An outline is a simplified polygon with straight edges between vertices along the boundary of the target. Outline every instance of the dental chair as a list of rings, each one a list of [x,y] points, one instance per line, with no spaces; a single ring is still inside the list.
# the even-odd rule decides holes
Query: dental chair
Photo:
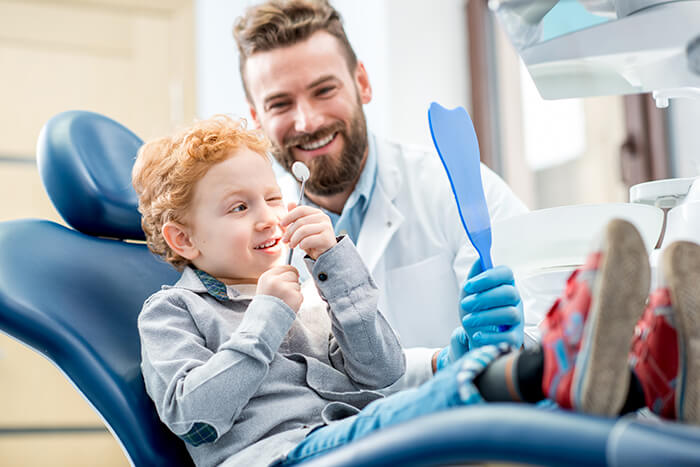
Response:
[[[110,119],[92,112],[70,111],[55,116],[45,126],[39,138],[37,158],[42,181],[56,209],[70,228],[37,218],[0,222],[0,330],[43,355],[58,367],[99,414],[122,447],[132,466],[182,466],[193,465],[183,442],[162,425],[145,390],[140,370],[140,346],[136,322],[143,300],[163,284],[175,282],[179,274],[170,266],[152,255],[139,240],[143,240],[136,196],[130,184],[130,171],[141,141],[132,132]],[[700,429],[679,424],[626,418],[614,420],[560,411],[551,411],[524,404],[485,404],[427,416],[377,433],[306,463],[311,466],[391,465],[416,466],[496,461],[549,465],[700,465]]]
[[[125,240],[143,240],[135,192],[130,184],[130,169],[141,142],[133,133],[110,119],[89,112],[65,112],[50,120],[43,129],[38,142],[37,162],[42,180],[52,202],[70,228],[46,220],[24,219],[0,223],[0,330],[35,350],[57,365],[94,408],[117,439],[133,464],[141,466],[193,465],[183,443],[161,423],[145,390],[140,370],[140,350],[136,319],[144,300],[163,284],[175,282],[178,274],[172,267],[154,257],[145,246]]]

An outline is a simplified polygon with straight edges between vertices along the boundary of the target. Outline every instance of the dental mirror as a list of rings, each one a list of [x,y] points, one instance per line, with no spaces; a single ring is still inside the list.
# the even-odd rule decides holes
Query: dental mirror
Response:
[[[303,162],[297,161],[292,165],[292,172],[295,178],[303,184],[310,176],[310,172],[307,166]],[[303,189],[302,194],[303,196]]]
[[[301,205],[304,197],[304,193],[305,183],[310,176],[310,172],[307,166],[303,162],[297,161],[292,165],[291,171],[294,176],[301,184],[300,192],[298,201],[297,206]],[[293,248],[290,248],[287,261],[287,265],[291,264],[293,253]]]

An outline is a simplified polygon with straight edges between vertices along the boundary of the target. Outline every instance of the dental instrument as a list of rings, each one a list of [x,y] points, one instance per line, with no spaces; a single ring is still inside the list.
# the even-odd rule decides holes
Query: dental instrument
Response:
[[[297,207],[303,203],[305,183],[310,176],[310,172],[307,166],[303,162],[297,161],[292,165],[291,171],[294,176],[301,184],[300,192]],[[287,265],[291,264],[294,249],[290,248],[287,260]]]

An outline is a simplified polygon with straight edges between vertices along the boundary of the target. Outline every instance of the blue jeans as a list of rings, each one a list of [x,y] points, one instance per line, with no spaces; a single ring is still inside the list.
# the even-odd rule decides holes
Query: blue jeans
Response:
[[[472,382],[475,377],[505,350],[491,346],[480,348],[470,352],[456,362],[443,369],[430,380],[419,387],[402,391],[385,398],[374,401],[356,415],[314,430],[290,452],[284,461],[275,465],[282,466],[293,465],[321,455],[339,447],[366,436],[374,431],[453,407],[481,403],[483,399]]]

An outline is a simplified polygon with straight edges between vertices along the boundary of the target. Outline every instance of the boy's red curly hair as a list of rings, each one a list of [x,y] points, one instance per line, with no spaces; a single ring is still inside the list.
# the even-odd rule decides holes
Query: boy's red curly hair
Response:
[[[247,129],[245,119],[235,119],[221,114],[209,119],[199,121],[171,136],[154,139],[146,143],[140,148],[132,172],[132,183],[139,197],[139,211],[142,216],[142,225],[149,249],[154,253],[161,256],[180,271],[189,261],[175,253],[167,244],[162,234],[162,226],[170,220],[187,226],[187,216],[196,184],[212,166],[230,157],[235,151],[246,147],[266,158],[269,147],[269,142],[260,131]]]

